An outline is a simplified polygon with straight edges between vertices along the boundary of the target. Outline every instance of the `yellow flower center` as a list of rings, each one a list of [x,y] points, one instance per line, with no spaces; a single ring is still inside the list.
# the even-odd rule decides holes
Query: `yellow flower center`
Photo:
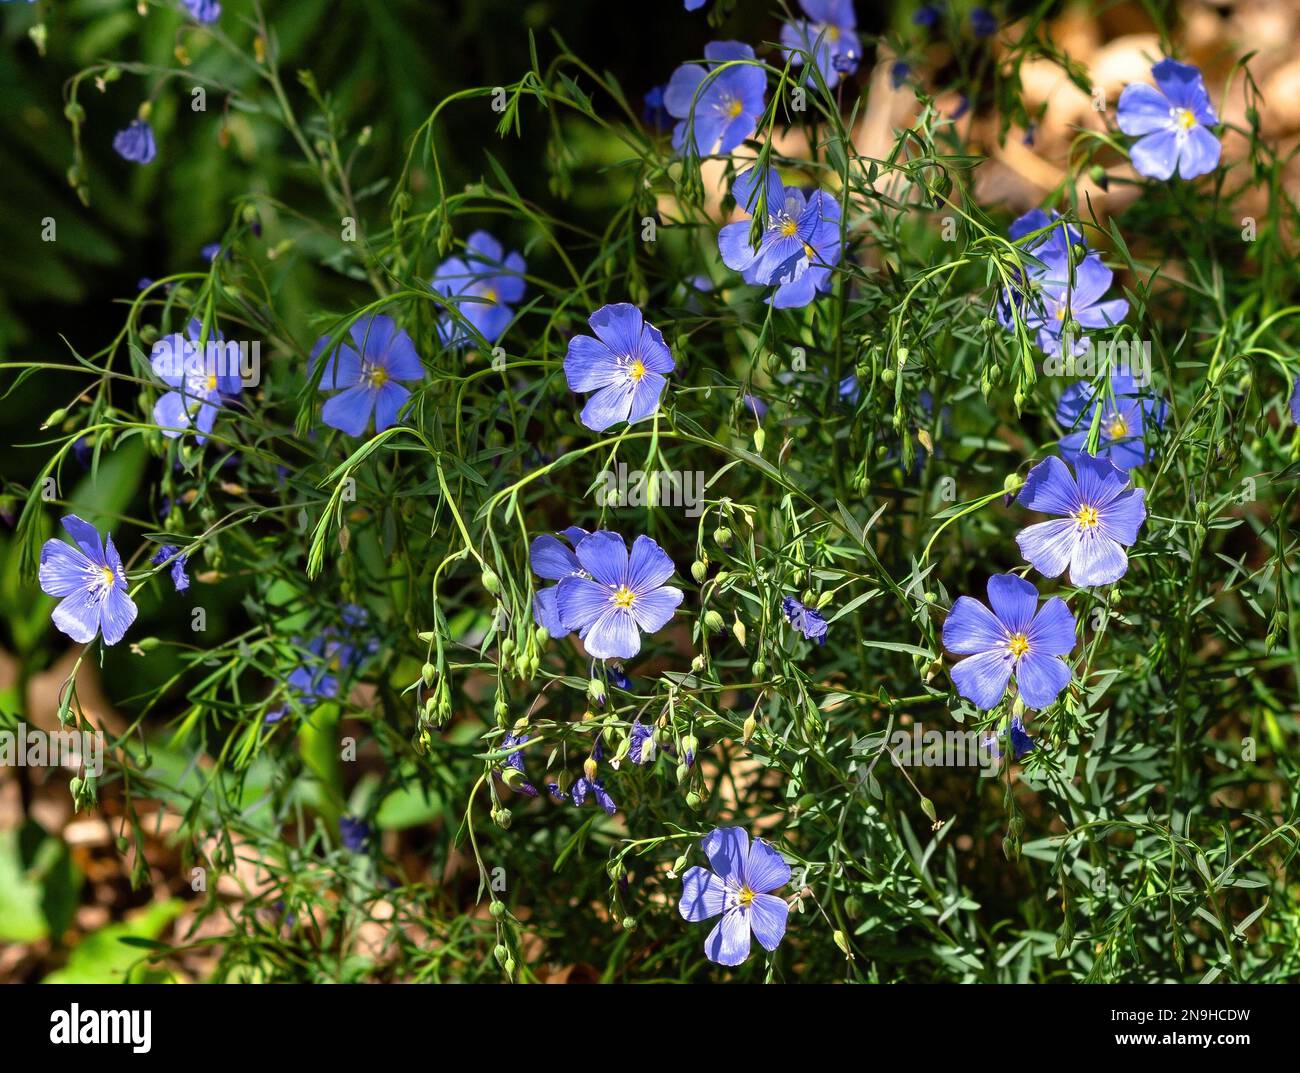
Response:
[[[793,236],[797,233],[798,227],[797,221],[792,218],[787,218],[780,224],[779,233],[784,237],[789,237]]]
[[[1075,512],[1074,516],[1082,529],[1089,529],[1098,526],[1098,512],[1095,507],[1084,505]]]
[[[743,907],[751,904],[756,896],[756,892],[751,889],[747,886],[742,886],[738,896],[738,904]]]
[[[106,587],[110,588],[114,586],[116,582],[116,577],[115,573],[111,567],[106,566],[99,567],[104,579],[104,583]]]
[[[1007,643],[1008,649],[1013,656],[1018,659],[1029,651],[1029,643],[1027,637],[1022,633],[1017,633],[1010,638]]]
[[[1196,117],[1192,111],[1188,109],[1178,109],[1176,112],[1176,123],[1186,131],[1197,125]]]
[[[1128,427],[1126,422],[1122,416],[1117,414],[1112,416],[1107,428],[1107,434],[1112,439],[1119,439],[1128,435]]]
[[[738,98],[730,98],[724,105],[724,110],[729,117],[734,118],[739,117],[743,110],[743,102]]]
[[[481,297],[492,303],[496,303],[498,300],[498,293],[495,287],[484,287]]]
[[[217,387],[217,376],[214,374],[209,374],[206,381],[206,386],[208,391],[215,391]]]
[[[639,359],[631,359],[628,368],[628,375],[633,382],[638,383],[642,380],[647,371],[643,362]]]
[[[635,598],[634,592],[624,584],[615,589],[611,598],[613,603],[618,607],[628,609],[632,606]]]
[[[841,33],[840,29],[837,26],[829,25],[826,30],[826,40],[830,42],[835,42],[839,40]]]
[[[388,382],[389,376],[388,371],[381,366],[375,365],[370,367],[366,374],[366,378],[372,388],[380,388]]]

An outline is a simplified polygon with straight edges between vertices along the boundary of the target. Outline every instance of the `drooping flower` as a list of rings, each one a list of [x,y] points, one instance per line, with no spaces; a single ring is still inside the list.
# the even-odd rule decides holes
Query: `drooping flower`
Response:
[[[990,576],[987,588],[990,609],[980,601],[963,595],[957,599],[942,629],[943,643],[950,651],[969,656],[952,666],[951,675],[960,695],[982,709],[992,709],[1002,700],[1013,673],[1024,704],[1037,710],[1052,703],[1069,682],[1071,671],[1063,657],[1074,649],[1076,621],[1061,597],[1052,597],[1039,610],[1037,590],[1032,584],[1010,573]]]
[[[342,844],[349,851],[353,853],[359,853],[364,850],[371,834],[371,829],[364,819],[345,815],[339,818],[339,827]]]
[[[828,87],[834,87],[842,77],[856,73],[862,54],[861,44],[856,33],[856,17],[852,0],[798,0],[807,18],[784,23],[781,32],[781,42],[786,51],[785,58],[795,66],[802,66],[805,55],[812,56],[814,63]]]
[[[718,247],[725,265],[741,273],[748,284],[777,287],[769,301],[776,308],[798,308],[811,303],[818,293],[829,289],[832,269],[842,256],[841,215],[839,203],[819,189],[806,198],[800,189],[784,186],[775,170],[751,168],[737,178],[731,191],[738,207],[752,216],[762,212],[766,219],[757,247],[751,246],[751,221],[728,223],[718,233]]]
[[[167,544],[161,546],[150,561],[151,565],[160,565],[176,556],[171,565],[170,576],[176,592],[182,592],[188,589],[190,582],[185,570],[186,555],[177,555],[180,549],[174,545]]]
[[[376,435],[396,423],[398,413],[411,393],[396,381],[415,381],[423,378],[423,368],[410,337],[389,316],[373,315],[359,320],[351,326],[349,339],[342,339],[334,353],[325,359],[319,383],[319,391],[340,391],[327,400],[322,410],[322,421],[350,436],[362,436],[373,415]],[[313,372],[330,344],[328,338],[321,338],[312,351],[311,366]]]
[[[749,394],[744,394],[741,401],[744,408],[752,414],[757,421],[761,423],[767,414],[769,407],[764,401],[756,396]]]
[[[188,338],[180,332],[172,333],[155,342],[151,351],[151,366],[154,373],[173,390],[164,393],[155,404],[152,417],[166,438],[177,438],[192,426],[197,444],[202,445],[211,431],[220,408],[242,390],[239,344],[225,341],[220,332],[214,330],[205,345],[201,346],[202,324],[196,317],[188,323]]]
[[[656,750],[653,725],[643,724],[638,717],[630,729],[630,745],[628,753],[628,757],[634,764],[641,765],[654,760]]]
[[[215,261],[221,250],[221,244],[217,242],[206,244],[200,249],[201,256],[210,264]]]
[[[461,317],[489,344],[497,343],[514,317],[513,304],[521,300],[525,291],[526,260],[516,250],[506,255],[500,241],[480,229],[467,238],[465,255],[450,257],[437,267],[431,283],[432,289],[454,303]],[[475,342],[475,335],[448,312],[438,322],[439,339],[447,346],[457,347]]]
[[[580,807],[590,794],[601,808],[609,815],[613,815],[617,809],[614,801],[607,791],[603,782],[597,775],[599,761],[603,758],[603,749],[598,739],[591,754],[584,762],[582,775],[573,784],[570,791],[570,797],[574,805]]]
[[[216,0],[181,0],[184,6],[192,18],[201,23],[208,24],[215,22],[219,18],[221,11],[221,4]]]
[[[1133,375],[1118,372],[1110,377],[1099,398],[1091,382],[1079,382],[1066,389],[1059,402],[1056,415],[1058,423],[1068,431],[1059,442],[1060,452],[1066,460],[1074,463],[1085,453],[1090,430],[1095,419],[1100,421],[1097,457],[1108,459],[1122,470],[1130,470],[1144,464],[1151,457],[1144,440],[1148,421],[1158,429],[1163,427],[1167,409],[1165,402],[1137,386]]]
[[[1016,760],[1020,760],[1024,754],[1034,749],[1036,742],[1028,733],[1020,716],[1012,716],[1009,725],[1009,736]]]
[[[987,8],[977,7],[970,11],[970,21],[974,35],[978,38],[983,38],[991,36],[997,32],[997,21],[995,17]]]
[[[521,747],[530,740],[528,735],[517,735],[510,733],[503,738],[500,748],[505,749],[515,749],[505,758],[505,764],[522,775],[525,773],[522,748],[514,748]],[[514,789],[530,797],[538,797],[538,790],[525,778],[512,780],[510,784]]]
[[[153,132],[148,122],[142,119],[134,119],[129,126],[116,133],[112,144],[115,151],[126,160],[141,164],[149,164],[156,157],[156,144]]]
[[[60,599],[51,616],[54,626],[78,643],[88,643],[101,633],[105,645],[114,645],[120,641],[136,617],[137,609],[128,592],[123,564],[110,535],[103,540],[93,526],[73,514],[62,518],[62,525],[75,543],[74,547],[57,538],[48,539],[42,549],[39,568],[39,585],[46,594]]]
[[[775,951],[784,937],[789,908],[785,900],[770,893],[790,883],[791,867],[775,849],[760,838],[751,841],[743,827],[717,828],[700,842],[712,869],[694,865],[683,874],[683,888],[679,906],[680,915],[691,923],[722,916],[705,941],[705,953],[710,961],[727,966],[738,966],[749,957],[752,934],[767,951]]]
[[[569,576],[559,581],[557,597],[558,614],[567,628],[576,630],[592,658],[630,659],[640,651],[642,631],[652,634],[666,626],[683,597],[682,590],[664,584],[675,572],[673,561],[652,538],[642,535],[635,539],[630,558],[623,537],[603,529],[587,536],[576,545],[576,556],[590,577]]]
[[[1184,180],[1207,174],[1219,165],[1221,144],[1207,128],[1220,122],[1199,69],[1167,58],[1151,69],[1157,86],[1132,82],[1122,91],[1117,108],[1117,121],[1122,133],[1139,138],[1130,149],[1131,160],[1138,174],[1166,181],[1177,171]]]
[[[807,639],[816,641],[820,645],[824,645],[828,624],[818,610],[806,606],[794,597],[787,596],[782,598],[782,610],[789,622]]]
[[[530,565],[534,573],[545,579],[557,581],[570,576],[587,576],[573,551],[556,537],[544,533],[531,542],[529,552]],[[557,605],[557,585],[537,590],[534,596],[533,608],[535,623],[547,630],[551,638],[562,639],[570,632],[560,617]],[[563,529],[564,538],[574,547],[589,534],[577,526]]]
[[[1060,214],[1054,211],[1049,213],[1041,209],[1032,209],[1019,217],[1008,227],[1008,235],[1014,242],[1031,235],[1037,235],[1034,239],[1024,245],[1023,249],[1042,262],[1052,258],[1065,258],[1071,255],[1071,247],[1083,242],[1082,234],[1074,226],[1062,221]]]
[[[596,336],[579,335],[570,340],[564,362],[565,375],[570,389],[576,393],[592,393],[579,416],[583,424],[594,431],[601,432],[620,422],[636,423],[655,413],[667,382],[666,375],[674,370],[675,363],[660,330],[645,322],[640,309],[627,303],[605,305],[587,320]]]
[[[689,145],[696,155],[728,154],[753,134],[765,108],[766,75],[759,65],[739,61],[753,61],[756,55],[748,45],[732,41],[709,43],[704,49],[707,64],[689,63],[681,65],[673,72],[664,94],[664,104],[669,114],[678,120],[673,133],[673,147],[680,155]],[[732,63],[719,71],[719,65]]]
[[[1130,488],[1128,474],[1108,460],[1082,454],[1075,460],[1075,475],[1059,458],[1051,457],[1036,465],[1029,473],[1017,499],[1029,509],[1063,517],[1034,524],[1021,531],[1016,538],[1022,554],[1044,577],[1056,577],[1068,569],[1071,584],[1082,587],[1110,584],[1125,575],[1128,563],[1125,548],[1133,544],[1146,514],[1143,488]]]

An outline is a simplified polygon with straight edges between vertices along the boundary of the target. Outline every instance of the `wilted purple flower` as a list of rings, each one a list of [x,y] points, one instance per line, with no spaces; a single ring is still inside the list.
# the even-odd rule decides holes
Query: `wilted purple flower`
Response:
[[[500,748],[505,749],[515,748],[505,759],[505,764],[522,774],[525,772],[522,749],[513,747],[525,745],[530,739],[528,735],[507,734],[503,739]],[[516,781],[513,786],[517,791],[531,797],[538,797],[538,790],[525,779]]]
[[[632,683],[630,676],[628,676],[622,664],[617,661],[610,661],[607,666],[609,681],[617,687],[626,691],[630,691]]]
[[[587,428],[600,432],[619,422],[635,423],[655,413],[667,382],[665,374],[673,371],[675,363],[659,329],[645,322],[640,309],[628,303],[605,305],[587,320],[596,337],[579,335],[570,340],[564,363],[569,388],[576,393],[593,393],[582,410],[580,419]]]
[[[671,559],[653,539],[644,535],[636,537],[630,558],[623,538],[615,533],[603,530],[590,534],[576,545],[576,557],[590,577],[570,576],[560,580],[556,599],[561,619],[566,627],[577,631],[591,657],[629,659],[638,654],[641,644],[640,632],[655,633],[667,624],[684,596],[680,589],[664,584],[676,570]]]
[[[808,19],[799,19],[784,23],[781,32],[781,42],[786,51],[784,57],[795,66],[802,66],[805,55],[810,55],[828,87],[834,87],[843,75],[848,76],[856,72],[862,53],[861,44],[856,33],[856,17],[852,0],[798,0]]]
[[[177,556],[171,564],[170,575],[176,592],[182,592],[188,589],[190,582],[185,570],[186,556],[177,554],[180,549],[174,545],[167,544],[161,546],[150,561],[151,565],[160,565],[175,556]]]
[[[141,164],[149,164],[156,157],[156,144],[151,127],[145,120],[137,119],[115,135],[112,145],[115,151],[126,160]]]
[[[909,64],[904,60],[896,60],[891,67],[890,75],[892,88],[897,89],[901,88],[906,81],[911,69]]]
[[[1074,464],[1085,451],[1093,420],[1099,421],[1098,457],[1107,458],[1122,470],[1130,470],[1144,464],[1150,457],[1144,441],[1147,421],[1159,429],[1163,426],[1167,410],[1165,402],[1138,387],[1132,374],[1113,374],[1103,389],[1100,399],[1091,382],[1079,382],[1066,389],[1058,405],[1056,416],[1058,423],[1069,432],[1059,441],[1061,455]]]
[[[1220,162],[1221,144],[1207,128],[1219,122],[1199,69],[1167,58],[1151,69],[1157,87],[1142,83],[1132,83],[1124,87],[1117,106],[1117,124],[1125,134],[1139,137],[1130,150],[1131,160],[1138,174],[1166,181],[1177,171],[1183,179],[1191,179],[1212,171]]]
[[[737,61],[753,61],[756,55],[748,45],[731,40],[707,44],[704,51],[708,64],[686,63],[673,72],[664,94],[664,104],[670,115],[679,120],[673,131],[673,148],[680,154],[687,149],[689,135],[691,148],[699,156],[730,153],[753,133],[765,107],[766,74],[759,65]],[[735,64],[719,71],[719,66],[727,63]]]
[[[633,763],[639,765],[647,763],[654,759],[655,753],[654,726],[647,724],[643,724],[638,717],[630,729],[630,744],[628,756]]]
[[[1034,740],[1027,732],[1020,716],[1013,716],[1010,721],[1009,728],[1009,735],[1016,760],[1020,760],[1024,754],[1032,750],[1036,744]]]
[[[597,777],[597,767],[603,751],[598,741],[593,751],[584,764],[583,775],[575,781],[570,791],[570,796],[573,804],[580,807],[585,801],[589,793],[593,796],[596,802],[607,814],[612,815],[616,812],[616,805],[607,791],[602,780]]]
[[[969,656],[952,666],[951,675],[960,695],[982,709],[992,709],[1002,700],[1013,672],[1022,698],[1030,708],[1040,709],[1052,703],[1070,681],[1070,667],[1061,659],[1074,648],[1076,621],[1061,597],[1051,597],[1039,611],[1037,590],[1032,584],[1010,573],[990,576],[987,589],[991,610],[975,598],[959,596],[942,629],[943,644],[951,651]]]
[[[1028,526],[1016,538],[1023,556],[1046,577],[1057,577],[1068,568],[1071,584],[1082,587],[1109,584],[1126,574],[1128,560],[1124,549],[1134,543],[1146,513],[1143,488],[1130,489],[1128,474],[1108,460],[1080,454],[1075,461],[1075,474],[1058,458],[1050,457],[1031,469],[1017,499],[1029,509],[1065,517]]]
[[[760,422],[764,419],[769,409],[766,403],[759,398],[750,394],[744,394],[742,397],[742,404],[746,410],[753,414],[756,420]]]
[[[73,514],[62,518],[62,525],[76,544],[75,548],[56,538],[48,539],[42,549],[39,568],[39,584],[46,594],[61,599],[50,617],[57,628],[78,643],[89,643],[101,632],[105,646],[118,643],[137,616],[137,609],[128,592],[123,564],[110,535],[103,542],[93,526]]]
[[[811,303],[818,293],[829,289],[832,268],[841,260],[843,244],[840,228],[841,214],[839,203],[820,189],[807,198],[798,188],[784,186],[775,170],[751,168],[737,178],[731,190],[738,207],[752,216],[762,212],[766,219],[757,247],[751,246],[751,221],[742,221],[725,225],[718,234],[718,247],[725,265],[741,273],[748,284],[777,287],[769,302],[777,308],[798,308]]]
[[[182,0],[183,4],[193,19],[201,23],[209,24],[217,20],[221,12],[221,4],[216,0]]]
[[[423,368],[410,337],[388,316],[374,315],[355,321],[349,332],[351,339],[341,340],[334,353],[325,360],[319,383],[320,392],[343,389],[327,400],[322,411],[322,421],[350,436],[362,436],[373,415],[375,432],[379,433],[396,423],[398,413],[411,393],[397,382],[423,379]],[[329,338],[321,338],[311,353],[311,369],[315,369],[329,345]]]
[[[782,610],[790,623],[807,639],[816,641],[820,645],[824,645],[828,624],[817,610],[806,606],[794,597],[787,596],[782,598]]]
[[[717,828],[700,842],[713,870],[695,865],[684,873],[679,912],[689,923],[722,916],[705,941],[706,957],[716,963],[732,967],[743,963],[749,957],[752,934],[767,951],[775,951],[784,937],[789,908],[785,900],[770,893],[789,883],[792,871],[782,856],[766,842],[756,838],[751,842],[743,827]]]
[[[556,537],[546,534],[534,538],[529,549],[530,566],[535,574],[545,579],[557,581],[570,576],[587,576],[575,554]],[[556,601],[558,585],[536,591],[533,606],[535,623],[547,630],[551,638],[558,639],[565,637],[570,632],[560,617]],[[563,529],[564,538],[574,547],[589,534],[577,526]]]
[[[205,345],[200,345],[203,324],[196,318],[188,323],[188,337],[178,332],[167,335],[153,344],[150,361],[153,372],[173,390],[164,393],[155,404],[152,417],[166,438],[177,438],[192,426],[196,432],[195,441],[201,445],[211,431],[219,409],[229,399],[241,392],[239,344],[225,341],[220,332],[214,330]]]
[[[364,819],[344,815],[339,820],[339,827],[342,844],[349,852],[358,853],[363,851],[370,836],[371,829]]]
[[[432,289],[454,303],[461,317],[489,344],[496,343],[515,316],[511,305],[522,299],[525,291],[526,262],[517,250],[505,255],[501,243],[488,233],[480,230],[469,235],[464,256],[452,256],[439,265],[431,282]],[[474,335],[449,313],[445,313],[438,323],[439,338],[445,345],[455,347],[467,345],[474,341]]]
[[[200,252],[206,261],[212,263],[221,252],[221,243],[210,243],[202,246]]]

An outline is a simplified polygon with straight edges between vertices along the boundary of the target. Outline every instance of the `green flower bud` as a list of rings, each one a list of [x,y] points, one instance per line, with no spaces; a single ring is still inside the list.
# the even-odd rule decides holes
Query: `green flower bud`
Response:
[[[538,645],[543,646],[549,641],[550,637],[549,630],[544,627],[538,627],[534,635]]]
[[[713,532],[713,539],[718,545],[723,546],[729,544],[732,538],[732,533],[730,529],[724,526],[720,526]]]
[[[695,560],[692,564],[690,570],[692,576],[697,583],[703,584],[707,577],[707,561]]]
[[[756,452],[762,454],[765,444],[765,433],[762,427],[758,427],[753,434],[753,440]]]
[[[691,665],[692,671],[698,674],[704,670],[706,665],[705,659],[702,655],[698,655],[693,658]]]
[[[506,910],[504,903],[498,900],[493,900],[490,905],[490,911],[492,916],[498,920],[505,916]]]
[[[746,643],[746,629],[744,624],[737,615],[732,626],[732,633],[743,648]]]
[[[693,811],[697,811],[703,806],[703,800],[700,794],[695,791],[689,791],[686,796],[686,805]]]
[[[436,675],[437,669],[432,663],[427,662],[422,666],[421,675],[426,686],[431,686]]]
[[[587,694],[593,703],[599,704],[603,704],[606,698],[606,693],[604,684],[599,678],[593,678],[588,681]]]
[[[501,776],[503,782],[511,789],[518,792],[527,781],[525,774],[514,767],[507,765],[502,769]]]
[[[725,622],[721,614],[716,611],[711,609],[704,616],[704,625],[712,632],[720,632],[725,626]]]
[[[498,944],[494,949],[494,955],[498,963],[504,966],[509,956],[508,948],[502,944]]]
[[[481,575],[481,582],[483,586],[490,594],[495,595],[499,594],[501,587],[499,578],[491,569],[485,567]]]
[[[751,669],[755,678],[762,678],[765,674],[767,669],[764,661],[760,659],[753,662]]]

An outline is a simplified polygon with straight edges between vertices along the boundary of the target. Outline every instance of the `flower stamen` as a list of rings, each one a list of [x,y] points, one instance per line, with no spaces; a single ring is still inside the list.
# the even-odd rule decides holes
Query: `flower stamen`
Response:
[[[630,609],[633,604],[635,598],[635,594],[627,585],[622,585],[613,590],[611,600],[615,606],[625,609]]]
[[[1014,658],[1018,659],[1028,652],[1030,647],[1026,634],[1018,633],[1009,638],[1007,644],[1007,648]]]
[[[1073,515],[1078,522],[1081,529],[1085,530],[1096,527],[1099,522],[1099,518],[1097,508],[1089,505],[1082,505]]]

